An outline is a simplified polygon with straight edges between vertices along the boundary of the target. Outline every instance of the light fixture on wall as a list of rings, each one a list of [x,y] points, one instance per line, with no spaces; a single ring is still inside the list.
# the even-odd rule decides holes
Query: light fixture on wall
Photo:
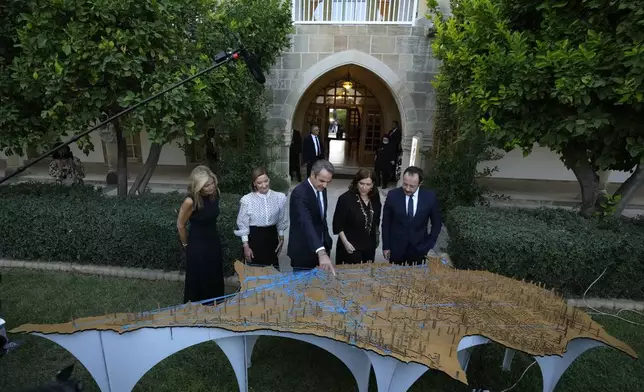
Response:
[[[345,90],[348,90],[353,88],[353,83],[351,80],[350,72],[348,69],[348,72],[346,80],[344,81],[342,85]]]

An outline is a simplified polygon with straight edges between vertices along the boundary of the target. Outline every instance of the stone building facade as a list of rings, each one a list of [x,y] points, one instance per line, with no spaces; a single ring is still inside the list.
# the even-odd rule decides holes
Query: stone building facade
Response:
[[[423,26],[382,25],[297,25],[291,40],[291,48],[278,61],[269,74],[267,81],[270,91],[269,129],[283,137],[285,147],[279,155],[283,157],[276,165],[277,171],[288,173],[288,153],[287,148],[290,143],[293,128],[306,129],[306,125],[296,124],[297,111],[306,110],[306,102],[301,102],[307,91],[318,81],[342,67],[357,67],[363,70],[362,75],[372,73],[365,77],[364,84],[374,90],[374,94],[388,94],[396,106],[403,136],[404,162],[409,160],[410,141],[414,135],[421,136],[424,147],[430,147],[435,107],[434,93],[431,81],[438,71],[438,61],[431,56],[431,43]],[[377,78],[380,83],[369,83]]]

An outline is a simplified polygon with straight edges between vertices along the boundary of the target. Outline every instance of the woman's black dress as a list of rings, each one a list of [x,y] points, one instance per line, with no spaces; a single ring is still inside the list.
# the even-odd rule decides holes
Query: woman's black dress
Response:
[[[343,231],[349,241],[356,250],[353,254],[349,254],[346,250],[342,241],[338,238],[338,244],[336,250],[336,264],[353,264],[363,262],[370,262],[374,261],[377,244],[377,238],[379,231],[381,211],[381,205],[380,198],[377,192],[371,200],[369,204],[364,203],[355,191],[350,190],[339,196],[333,218],[333,231],[336,235]]]
[[[212,200],[205,196],[203,208],[193,211],[189,221],[188,245],[186,251],[186,273],[184,291],[184,302],[195,302],[224,296],[223,259],[221,240],[217,227],[217,219],[220,213],[219,198]]]

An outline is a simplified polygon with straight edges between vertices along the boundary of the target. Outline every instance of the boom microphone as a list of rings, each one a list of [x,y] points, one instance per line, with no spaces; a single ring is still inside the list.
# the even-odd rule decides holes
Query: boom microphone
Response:
[[[264,83],[265,79],[261,70],[250,54],[242,47],[233,52],[228,52],[224,51],[217,54],[212,65],[187,78],[180,81],[147,98],[133,105],[114,115],[97,125],[83,132],[76,135],[36,158],[25,165],[18,168],[12,173],[4,177],[0,177],[0,184],[1,184],[18,175],[28,168],[41,161],[55,152],[87,135],[143,105],[144,105],[174,89],[203,75],[233,60],[237,60],[241,56],[246,63],[250,71],[258,82]]]
[[[249,71],[257,82],[261,84],[264,84],[266,80],[262,70],[255,56],[248,51],[243,43],[241,38],[238,33],[232,31],[228,29],[224,28],[224,33],[232,40],[236,41],[238,49],[236,53],[240,56],[245,63]]]
[[[255,58],[255,57],[244,48],[242,47],[240,54],[243,60],[246,64],[250,72],[257,82],[261,84],[264,84],[266,80],[262,70]]]

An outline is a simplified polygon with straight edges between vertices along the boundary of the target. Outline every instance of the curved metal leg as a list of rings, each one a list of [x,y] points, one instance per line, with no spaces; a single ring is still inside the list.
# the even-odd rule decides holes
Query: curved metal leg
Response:
[[[514,349],[506,348],[502,365],[502,370],[507,371],[511,370],[511,364],[516,351]]]
[[[259,337],[258,335],[247,335],[244,337],[246,340],[245,344],[247,363],[247,368],[250,368],[252,365],[252,353],[255,345]]]
[[[547,356],[534,356],[541,369],[543,380],[543,392],[552,392],[563,374],[567,369],[581,354],[590,349],[600,346],[605,346],[604,343],[592,339],[584,338],[576,338],[569,342],[566,351],[562,357],[557,355]]]
[[[46,334],[34,333],[34,335],[40,336],[54,342],[69,351],[86,368],[93,378],[101,391],[106,392],[117,391],[111,387],[105,355],[104,357],[100,331],[87,331],[82,333],[72,335],[52,334],[48,335]]]
[[[466,372],[468,367],[470,358],[471,356],[472,348],[476,346],[489,343],[490,341],[489,339],[479,335],[473,335],[469,336],[466,336],[461,339],[457,348],[457,357],[463,371]]]
[[[335,356],[339,359],[346,365],[353,375],[357,384],[359,392],[367,392],[368,388],[371,365],[364,351],[353,346],[326,338],[322,338],[309,335],[297,335],[289,334],[289,337],[299,340],[304,341],[317,346],[327,351]]]
[[[389,389],[389,392],[405,392],[425,373],[430,369],[423,365],[415,363],[407,363],[399,362],[397,365],[393,375]]]
[[[391,357],[384,357],[378,354],[371,352],[366,352],[373,366],[378,388],[378,392],[405,392],[429,369],[426,366],[414,363],[405,363]]]
[[[222,350],[230,362],[237,378],[240,392],[248,392],[248,390],[247,353],[245,346],[245,342],[246,336],[233,336],[229,337],[226,337],[215,340],[215,341]]]
[[[376,379],[378,392],[388,392],[391,384],[396,366],[399,361],[391,357],[384,357],[372,352],[367,352],[367,355],[373,367]]]

